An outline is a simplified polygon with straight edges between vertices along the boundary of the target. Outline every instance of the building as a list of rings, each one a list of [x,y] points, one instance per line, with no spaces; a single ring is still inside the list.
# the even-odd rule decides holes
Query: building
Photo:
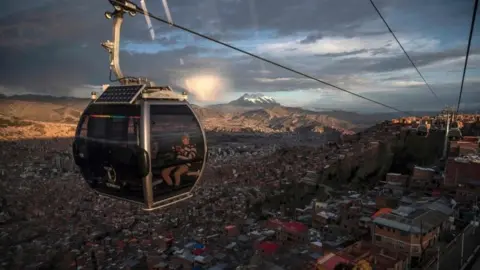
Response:
[[[325,225],[327,225],[333,221],[337,221],[339,220],[339,216],[337,214],[330,211],[328,203],[324,202],[315,202],[312,211],[312,226],[313,228],[321,230]]]
[[[341,263],[350,264],[350,260],[347,259],[334,253],[329,253],[317,259],[315,270],[333,270],[337,264]]]
[[[408,175],[404,175],[396,173],[388,173],[386,176],[386,181],[388,185],[399,186],[406,186],[408,181]]]
[[[265,256],[270,256],[274,254],[279,248],[281,246],[276,243],[268,241],[263,241],[265,242],[261,242],[256,245],[256,250],[261,254]]]
[[[291,244],[306,243],[308,240],[308,227],[300,222],[296,222],[292,221],[293,222],[285,222],[280,229],[277,234],[277,239],[283,243],[284,244]]]
[[[393,252],[385,248],[380,247],[376,246],[369,242],[365,241],[359,241],[336,253],[341,257],[347,259],[354,265],[365,265],[365,268],[360,269],[390,269],[394,270],[401,269],[408,269],[407,267],[410,263],[410,259],[408,255],[402,252]]]
[[[358,237],[368,233],[369,232],[368,228],[360,227],[360,221],[362,217],[366,217],[364,214],[364,208],[359,200],[345,200],[347,201],[340,202],[336,208],[339,209],[340,222],[340,226],[346,230],[350,234],[358,236]],[[368,216],[370,216],[372,212],[370,212]]]
[[[449,158],[446,165],[444,184],[447,187],[456,187],[460,185],[466,186],[470,186],[474,188],[480,185],[480,158],[477,156],[470,155],[472,156],[459,157],[455,158]]]
[[[389,190],[392,194],[396,196],[400,196],[404,194],[408,181],[409,176],[396,173],[388,173],[386,176],[386,182],[383,188],[386,190]]]
[[[477,141],[473,141],[469,140],[470,141],[465,140],[459,141],[457,143],[459,149],[458,151],[460,156],[463,156],[471,154],[476,154],[478,151],[479,147],[478,142],[478,138]]]
[[[450,228],[449,218],[453,213],[453,209],[448,206],[443,200],[427,201],[423,201],[419,200],[419,205],[401,206],[391,212],[382,214],[374,218],[372,229],[372,241],[375,245],[389,249],[396,252],[403,252],[409,254],[413,257],[420,257],[427,248],[432,246],[436,243],[440,233]]]
[[[417,166],[415,166],[413,170],[412,176],[410,182],[410,187],[413,188],[425,188],[429,187],[436,186],[436,184],[434,180],[435,171],[434,169]]]
[[[468,155],[474,155],[478,153],[479,147],[479,142],[477,137],[472,137],[468,136],[470,137],[464,137],[463,140],[459,141],[454,141],[450,142],[449,157],[456,157]]]
[[[321,242],[317,241],[313,242],[311,242],[310,245],[310,250],[319,254],[322,254],[323,252],[323,244]]]
[[[225,227],[225,232],[228,237],[237,237],[240,233],[237,227],[238,226],[232,225],[228,225],[226,226]]]
[[[276,233],[276,237],[279,242],[283,244],[290,244],[307,243],[308,239],[308,227],[302,223],[294,221],[284,222],[280,220],[276,219],[271,219],[266,222],[266,227],[275,231]]]
[[[375,200],[376,206],[377,209],[386,208],[395,208],[398,206],[399,200],[396,198],[390,196],[384,195],[378,195],[380,196],[376,196]]]

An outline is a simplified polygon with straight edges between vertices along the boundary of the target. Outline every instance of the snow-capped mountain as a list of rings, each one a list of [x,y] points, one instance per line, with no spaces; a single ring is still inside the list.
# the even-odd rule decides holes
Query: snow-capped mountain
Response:
[[[269,107],[273,106],[280,105],[279,103],[275,101],[276,100],[271,97],[270,97],[260,94],[244,94],[239,98],[230,102],[229,104],[231,105],[242,106],[252,106],[265,107],[265,106]]]

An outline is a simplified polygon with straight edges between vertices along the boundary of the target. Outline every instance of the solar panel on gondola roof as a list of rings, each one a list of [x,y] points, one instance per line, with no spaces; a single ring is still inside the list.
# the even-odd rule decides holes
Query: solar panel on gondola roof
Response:
[[[101,104],[132,104],[135,100],[141,93],[145,87],[145,85],[124,85],[120,86],[109,86],[94,103]]]

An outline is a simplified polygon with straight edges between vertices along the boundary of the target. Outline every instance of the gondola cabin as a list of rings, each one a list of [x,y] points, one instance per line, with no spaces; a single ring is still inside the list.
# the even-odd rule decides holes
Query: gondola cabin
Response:
[[[192,197],[192,191],[200,180],[205,164],[207,152],[205,133],[198,119],[187,100],[187,96],[177,94],[168,87],[148,87],[144,85],[123,85],[121,86],[108,86],[98,98],[93,94],[91,102],[82,115],[77,128],[73,148],[75,161],[88,185],[98,194],[145,205],[145,211],[160,208]]]
[[[463,138],[461,130],[457,128],[453,128],[449,130],[448,135],[448,139],[451,141],[456,141],[461,140],[462,136]]]
[[[449,131],[447,135],[449,140],[452,141],[456,141],[461,140],[463,136],[461,131],[458,126],[458,124],[457,122],[453,122]]]
[[[422,124],[421,124],[417,127],[416,131],[418,136],[427,136],[427,135],[429,131],[428,127],[426,125]]]
[[[430,130],[430,126],[429,122],[425,120],[421,120],[418,127],[416,128],[416,132],[418,136],[426,136],[428,135]]]

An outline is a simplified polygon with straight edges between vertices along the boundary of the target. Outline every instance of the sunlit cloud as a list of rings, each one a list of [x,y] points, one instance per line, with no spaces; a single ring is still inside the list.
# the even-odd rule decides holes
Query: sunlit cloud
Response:
[[[184,82],[185,87],[190,93],[194,95],[195,99],[199,101],[206,102],[214,101],[220,99],[227,90],[227,84],[226,80],[219,77],[215,75],[198,75],[186,78]]]
[[[398,86],[402,87],[409,86],[418,86],[423,85],[426,83],[419,81],[392,81],[391,84],[393,86]]]

